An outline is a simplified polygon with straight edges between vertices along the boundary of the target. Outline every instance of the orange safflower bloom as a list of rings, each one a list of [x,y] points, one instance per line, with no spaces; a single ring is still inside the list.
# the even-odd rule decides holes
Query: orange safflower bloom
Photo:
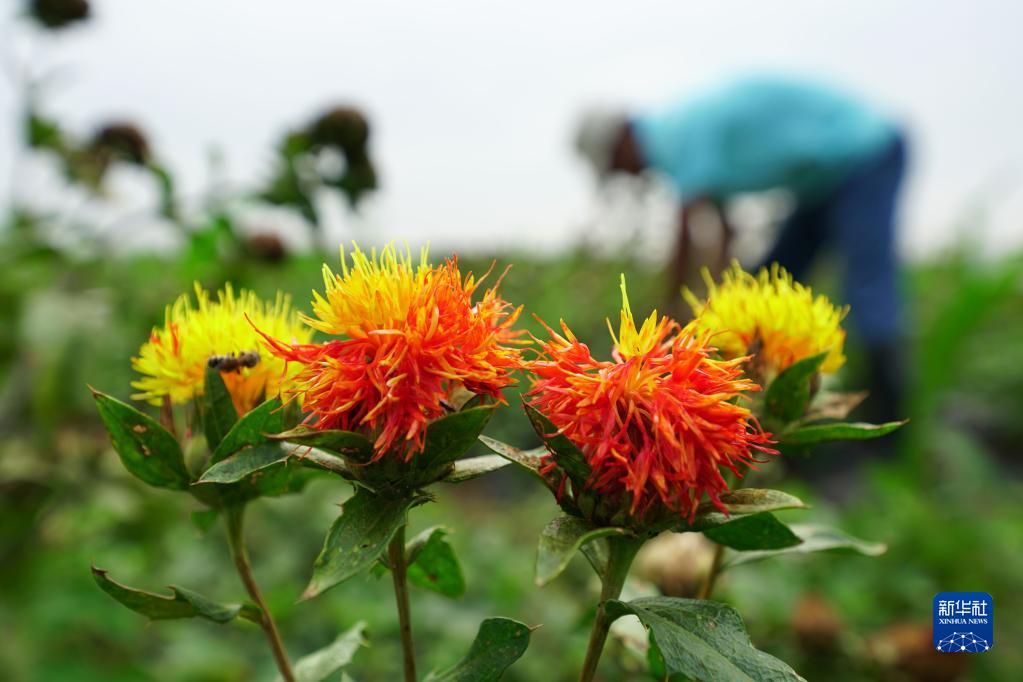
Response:
[[[359,431],[375,439],[375,459],[393,451],[408,459],[423,448],[427,424],[451,410],[446,406],[454,392],[463,389],[502,401],[501,390],[514,382],[511,373],[521,367],[520,333],[511,329],[522,308],[515,309],[496,294],[496,287],[485,290],[478,303],[471,300],[485,278],[475,279],[471,273],[462,277],[455,257],[436,267],[428,264],[425,251],[416,265],[408,252],[402,254],[389,244],[379,253],[366,254],[355,246],[349,267],[342,249],[342,270],[339,275],[324,267],[325,296],[314,292],[313,309],[317,317],[305,320],[311,327],[338,337],[321,344],[289,344],[264,334],[275,356],[303,365],[295,377],[294,394],[300,395],[314,428]]]
[[[734,399],[760,387],[740,375],[742,358],[726,361],[713,359],[707,335],[697,333],[692,325],[683,328],[667,317],[658,318],[656,310],[637,330],[622,278],[622,319],[610,361],[597,361],[562,321],[563,336],[548,328],[552,340],[541,343],[540,357],[527,365],[535,377],[527,400],[582,451],[592,471],[585,487],[627,505],[633,519],[663,508],[691,518],[705,493],[720,508],[719,495],[729,489],[721,469],[742,475],[742,468],[754,464],[756,452],[775,454],[768,446],[769,434],[761,432],[749,410]]]

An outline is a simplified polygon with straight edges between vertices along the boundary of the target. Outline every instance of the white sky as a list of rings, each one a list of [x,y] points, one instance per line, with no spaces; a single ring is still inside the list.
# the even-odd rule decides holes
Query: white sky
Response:
[[[111,116],[136,119],[148,130],[187,193],[196,193],[208,182],[208,157],[214,144],[223,151],[231,180],[250,183],[268,171],[272,145],[285,127],[302,123],[331,102],[352,102],[366,108],[374,126],[372,143],[384,187],[368,210],[373,242],[396,237],[473,249],[492,243],[550,249],[575,239],[593,209],[591,179],[568,145],[578,108],[595,100],[640,105],[664,100],[687,89],[747,69],[785,69],[833,79],[898,115],[909,127],[915,145],[913,173],[904,212],[904,247],[915,255],[964,233],[994,249],[1023,243],[1023,40],[1023,2],[985,0],[968,2],[912,1],[647,2],[605,4],[589,0],[550,2],[460,0],[455,2],[186,0],[93,0],[95,21],[60,38],[30,45],[54,77],[46,99],[50,112],[84,132]],[[0,188],[11,185],[17,103],[8,81],[0,90]],[[10,16],[3,17],[0,54],[8,64],[26,50],[13,36]]]

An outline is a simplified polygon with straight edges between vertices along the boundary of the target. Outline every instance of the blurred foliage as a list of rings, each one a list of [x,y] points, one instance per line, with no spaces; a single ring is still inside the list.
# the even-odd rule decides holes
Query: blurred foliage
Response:
[[[195,587],[219,602],[239,602],[245,595],[231,567],[219,522],[204,532],[186,521],[201,507],[187,496],[147,488],[124,472],[95,413],[87,382],[128,400],[132,376],[128,359],[163,316],[163,307],[195,280],[212,289],[228,280],[267,296],[279,288],[292,293],[301,309],[320,276],[320,256],[295,254],[270,262],[252,258],[225,216],[214,216],[191,232],[187,246],[174,260],[145,256],[83,261],[37,241],[32,217],[13,216],[3,233],[0,261],[0,567],[0,666],[9,680],[267,680],[273,666],[256,626],[172,621],[148,624],[98,590],[88,569],[93,563],[135,587],[156,591],[171,583]],[[931,598],[939,590],[984,590],[994,594],[999,629],[992,653],[967,660],[966,679],[1013,679],[1023,667],[1022,627],[1009,616],[1023,609],[1023,515],[1018,444],[1023,436],[1023,256],[981,263],[962,252],[913,268],[906,279],[915,323],[911,424],[898,442],[902,457],[869,460],[864,478],[841,507],[823,498],[815,484],[788,479],[783,488],[817,506],[815,518],[890,547],[878,558],[838,556],[782,557],[729,570],[720,580],[718,596],[741,610],[756,646],[787,661],[809,679],[848,680],[954,679],[955,665],[933,669],[933,655],[917,652],[921,626],[929,633]],[[409,535],[442,524],[463,563],[466,590],[457,601],[415,587],[413,616],[423,671],[449,666],[463,655],[483,617],[501,615],[539,626],[526,653],[508,672],[508,680],[570,680],[578,673],[587,638],[594,582],[582,559],[574,559],[562,579],[541,589],[531,583],[537,535],[558,510],[551,496],[513,466],[452,491],[441,483],[437,503],[417,510]],[[359,620],[366,620],[371,647],[358,652],[348,672],[357,680],[396,679],[401,661],[390,584],[375,577],[357,577],[312,603],[296,603],[328,527],[351,489],[339,480],[318,479],[300,496],[258,501],[250,509],[250,543],[256,572],[295,657],[324,646]],[[555,327],[562,315],[599,356],[610,351],[605,318],[618,310],[618,272],[626,273],[634,306],[642,310],[662,301],[666,278],[628,253],[610,259],[580,249],[554,258],[514,252],[502,255],[490,275],[495,278],[511,263],[500,288],[509,300],[527,304],[522,324],[538,335],[542,329],[534,314]],[[510,390],[509,407],[498,411],[487,435],[526,447],[539,444]],[[614,642],[601,665],[609,679],[644,679],[637,656]],[[462,267],[481,273],[491,268],[490,258],[463,258]],[[779,477],[783,467],[771,463],[762,475]]]

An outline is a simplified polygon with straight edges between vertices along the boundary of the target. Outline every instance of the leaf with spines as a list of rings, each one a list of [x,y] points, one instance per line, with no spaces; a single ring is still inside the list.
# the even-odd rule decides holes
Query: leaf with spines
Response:
[[[426,529],[406,544],[406,552],[408,565],[407,576],[410,583],[433,591],[450,598],[456,598],[463,595],[466,587],[461,565],[452,546],[445,537],[450,532],[440,525]]]
[[[857,553],[866,556],[878,556],[884,553],[888,547],[882,543],[868,542],[849,535],[840,530],[813,524],[793,524],[788,528],[800,539],[801,543],[788,548],[730,553],[723,564],[727,567],[740,565],[778,556],[797,555],[819,552],[840,552]]]
[[[219,370],[208,366],[205,371],[203,394],[200,402],[203,427],[209,448],[216,453],[222,441],[238,420],[238,415],[231,396]]]
[[[541,480],[552,492],[556,491],[557,484],[554,476],[542,474],[543,459],[548,453],[547,448],[543,446],[530,450],[523,450],[504,442],[482,435],[478,439],[491,451],[524,469]]]
[[[353,432],[334,430],[320,430],[302,426],[291,430],[267,436],[272,440],[283,441],[301,446],[307,446],[328,452],[342,457],[356,463],[363,464],[370,461],[374,453],[372,442],[361,434]],[[296,454],[301,455],[301,451],[296,448]]]
[[[572,441],[562,434],[558,433],[558,430],[548,418],[530,405],[524,404],[525,411],[536,433],[544,441],[551,456],[559,467],[578,485],[583,485],[590,477],[591,469],[583,453]]]
[[[614,527],[596,527],[584,520],[573,516],[563,515],[552,520],[542,531],[539,542],[535,570],[535,581],[538,586],[547,585],[566,569],[573,555],[589,543],[599,539],[613,535],[627,535],[626,529]]]
[[[705,536],[716,543],[741,551],[782,549],[798,545],[803,541],[787,526],[769,513],[761,513],[739,516],[728,522],[703,531]]]
[[[457,460],[452,465],[452,469],[442,480],[448,483],[456,483],[473,479],[500,469],[510,464],[510,461],[497,455],[483,455]]]
[[[676,527],[677,532],[698,531],[715,542],[739,550],[781,549],[799,544],[800,540],[787,526],[773,516],[771,512],[787,509],[806,508],[805,503],[793,496],[777,490],[761,489],[739,489],[723,494],[719,498],[728,513],[721,512],[711,501],[701,504],[693,520]]]
[[[266,434],[273,434],[282,430],[284,417],[283,408],[280,398],[272,398],[257,406],[235,422],[213,453],[210,463],[214,465],[246,447],[262,445],[268,441]]]
[[[866,440],[878,438],[893,432],[904,425],[907,421],[897,421],[879,424],[839,422],[816,424],[803,426],[784,432],[778,437],[780,447],[809,447],[823,442],[853,440]]]
[[[323,548],[315,561],[312,578],[301,599],[309,599],[346,580],[370,568],[384,552],[398,529],[406,523],[407,513],[409,509],[425,499],[420,497],[392,497],[377,495],[362,487],[357,487],[355,494],[342,504],[342,513],[328,531]]]
[[[249,604],[220,604],[189,590],[171,585],[172,596],[161,595],[128,587],[109,578],[106,570],[93,566],[91,570],[97,585],[105,592],[123,605],[153,620],[163,620],[198,617],[222,624],[239,617],[261,624],[262,614],[256,606]]]
[[[424,682],[497,682],[511,665],[522,656],[529,644],[531,631],[529,627],[519,622],[505,618],[490,618],[483,621],[467,655],[453,667],[440,672],[432,672],[426,677]]]
[[[477,442],[478,437],[493,416],[495,405],[487,405],[465,409],[446,415],[433,421],[427,426],[423,451],[415,454],[412,460],[414,467],[423,473],[424,480],[430,478],[461,457]]]
[[[254,473],[285,461],[289,458],[289,454],[281,444],[273,442],[266,442],[260,445],[243,449],[216,463],[204,472],[197,483],[202,484],[214,483],[221,484],[235,483],[246,479]]]
[[[297,660],[293,666],[293,670],[296,682],[319,682],[334,675],[343,667],[352,661],[357,650],[366,644],[364,633],[367,625],[361,621],[341,634],[330,644]],[[279,675],[276,682],[282,682],[283,678]]]
[[[778,375],[767,388],[764,400],[766,415],[771,423],[788,424],[804,416],[808,409],[812,395],[812,381],[829,353],[825,352],[801,360],[791,365]]]
[[[108,431],[114,448],[126,469],[134,476],[152,486],[180,490],[188,489],[190,479],[180,445],[173,435],[155,420],[131,406],[103,393],[93,390],[99,413]]]
[[[740,614],[729,606],[713,601],[658,597],[638,599],[630,602],[611,600],[605,603],[605,609],[613,620],[629,614],[637,616],[650,632],[663,661],[668,675],[680,674],[694,680],[713,680],[717,682],[806,682],[803,678],[782,661],[755,648],[751,643]]]

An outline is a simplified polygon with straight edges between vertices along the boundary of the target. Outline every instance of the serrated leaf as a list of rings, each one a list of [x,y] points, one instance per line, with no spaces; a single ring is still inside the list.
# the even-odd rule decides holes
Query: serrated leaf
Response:
[[[904,425],[907,421],[899,421],[880,424],[874,424],[854,422],[840,422],[803,426],[779,435],[779,439],[781,447],[802,447],[814,445],[824,442],[848,440],[867,440],[881,437],[894,431]]]
[[[422,452],[417,454],[413,460],[415,466],[421,470],[436,471],[453,462],[466,453],[476,442],[478,437],[493,415],[495,406],[490,405],[471,408],[450,414],[435,420],[429,424],[426,431],[424,448]]]
[[[363,435],[353,432],[334,430],[319,430],[301,426],[291,430],[270,436],[271,440],[285,441],[293,444],[307,446],[323,450],[329,453],[336,454],[357,463],[364,463],[369,462],[373,455],[373,443]]]
[[[253,497],[275,497],[288,494],[301,492],[307,483],[320,474],[315,471],[304,468],[299,463],[292,460],[283,461],[251,473],[247,480],[233,485],[244,487],[246,494],[246,499]]]
[[[366,624],[360,621],[350,629],[342,633],[329,645],[302,657],[295,662],[293,669],[296,682],[319,682],[335,674],[344,666],[351,662],[357,649],[366,644],[364,635]],[[283,678],[277,675],[276,681],[282,682]]]
[[[352,475],[351,467],[344,458],[316,448],[300,446],[289,452],[290,460],[304,466],[341,475],[346,478]]]
[[[113,446],[126,469],[135,477],[153,486],[181,490],[188,489],[190,479],[179,444],[172,434],[155,420],[132,407],[110,396],[97,391],[93,391],[99,413],[108,431]]]
[[[510,461],[497,455],[485,455],[457,460],[453,463],[451,472],[444,477],[443,482],[455,483],[473,479],[500,469],[510,464]]]
[[[215,464],[246,447],[261,445],[267,442],[266,434],[274,434],[282,430],[284,416],[282,404],[280,398],[274,398],[264,402],[240,418],[231,428],[217,447],[210,460],[211,464]]]
[[[423,499],[411,497],[396,498],[377,495],[359,486],[354,495],[342,505],[342,514],[332,525],[326,537],[322,551],[315,561],[312,578],[301,599],[309,599],[371,567],[386,549],[397,530],[406,523],[407,510]]]
[[[738,516],[715,527],[702,531],[705,536],[718,544],[742,551],[776,549],[791,547],[799,544],[802,540],[787,526],[772,515],[765,513]]]
[[[626,529],[611,527],[596,527],[584,520],[573,516],[559,516],[552,520],[541,533],[535,569],[535,581],[538,586],[546,585],[564,571],[575,552],[591,541],[613,535],[627,535]]]
[[[729,514],[746,514],[775,511],[787,509],[807,508],[806,504],[798,498],[785,492],[771,489],[741,488],[724,493],[718,497],[720,501]],[[695,517],[694,525],[700,525],[700,519],[717,514],[722,515],[720,510],[713,502],[707,501],[700,504]]]
[[[788,528],[803,541],[797,545],[787,548],[772,550],[749,551],[732,554],[725,560],[725,566],[734,566],[753,562],[777,556],[831,551],[857,553],[867,556],[878,556],[887,550],[887,546],[882,543],[868,542],[849,535],[840,530],[813,524],[793,524]]]
[[[519,622],[504,618],[490,618],[483,621],[467,655],[453,667],[441,672],[431,672],[423,682],[497,682],[511,665],[522,656],[528,646],[531,632],[529,627]]]
[[[582,484],[590,477],[591,469],[582,451],[564,435],[557,433],[557,429],[546,416],[528,404],[524,404],[525,411],[535,431],[544,441],[551,456],[559,467],[577,484]]]
[[[737,611],[726,605],[712,601],[659,597],[639,599],[629,602],[613,600],[606,602],[604,607],[612,620],[628,614],[636,615],[650,632],[669,675],[682,674],[694,680],[713,680],[717,682],[806,682],[793,669],[780,660],[753,647],[741,618]]]
[[[209,447],[215,453],[219,447],[221,442],[238,420],[238,415],[230,394],[226,387],[220,372],[214,368],[207,367],[205,371],[203,394],[201,399],[203,427]]]
[[[237,617],[241,617],[256,623],[261,623],[261,613],[256,606],[249,604],[220,604],[190,590],[173,586],[169,588],[173,593],[169,596],[161,595],[128,587],[109,578],[106,570],[93,566],[91,570],[97,585],[105,592],[123,605],[153,620],[161,620],[199,617],[218,623],[226,623]]]
[[[451,545],[445,537],[449,531],[445,527],[436,526],[423,531],[405,545],[408,563],[407,576],[410,583],[428,589],[450,598],[456,598],[463,595],[466,587],[461,565]]]
[[[828,353],[824,352],[801,360],[789,366],[772,381],[765,394],[765,408],[769,416],[782,424],[787,424],[800,418],[807,412],[811,397],[811,383],[814,376],[818,372]]]
[[[254,473],[284,461],[290,456],[280,443],[272,442],[266,442],[253,447],[248,447],[218,462],[204,472],[197,483],[202,484],[208,484],[212,483],[223,484],[234,483],[245,479]]]

